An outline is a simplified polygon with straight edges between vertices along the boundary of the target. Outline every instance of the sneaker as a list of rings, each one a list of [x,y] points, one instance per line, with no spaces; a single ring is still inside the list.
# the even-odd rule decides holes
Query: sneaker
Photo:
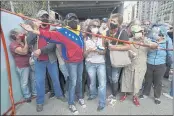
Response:
[[[110,100],[114,97],[111,93],[110,97],[109,95],[107,99]]]
[[[36,110],[37,112],[41,112],[43,109],[43,105],[41,104],[37,104]]]
[[[103,106],[98,106],[97,111],[101,111],[105,108]]]
[[[116,99],[114,96],[113,99],[112,97],[109,103],[112,107],[113,106],[115,105],[117,100]]]
[[[55,97],[55,94],[53,93],[51,93],[49,97],[49,99],[51,99]]]
[[[120,100],[122,103],[127,97],[127,95],[125,95],[121,97]]]
[[[173,99],[173,97],[167,93],[163,93],[164,96],[170,99]]]
[[[50,93],[50,91],[48,90],[46,90],[45,93],[46,94]]]
[[[96,98],[97,97],[89,97],[88,100],[92,100]]]
[[[170,78],[167,80],[171,82],[173,80]]]
[[[56,98],[62,101],[62,102],[66,102],[67,100],[65,97],[61,96],[62,97],[58,97]]]
[[[74,105],[69,105],[69,109],[73,114],[74,115],[78,115],[79,113]]]
[[[84,100],[85,99],[79,99],[78,101],[80,105],[84,108],[86,108],[86,106]]]
[[[162,101],[158,98],[155,98],[155,104],[160,104],[161,102]]]
[[[144,95],[140,95],[139,98],[142,99],[148,98],[148,96]]]
[[[136,106],[140,106],[140,104],[138,98],[139,97],[134,96],[133,98],[133,102]]]
[[[31,98],[26,98],[25,100],[27,103],[31,103]]]
[[[37,95],[38,94],[32,94],[32,98],[35,98]]]

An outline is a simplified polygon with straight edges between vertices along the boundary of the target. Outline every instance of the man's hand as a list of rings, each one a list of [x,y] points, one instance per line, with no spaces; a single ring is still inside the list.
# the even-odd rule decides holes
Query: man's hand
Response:
[[[114,45],[109,45],[108,48],[110,51],[116,50],[116,46]]]
[[[36,20],[34,21],[33,22],[33,23],[36,29],[40,29],[38,28],[40,27],[42,22],[40,20]]]
[[[96,48],[97,50],[96,46],[95,48],[90,48],[89,51],[92,52],[96,52]]]
[[[25,44],[29,44],[27,42],[27,37],[25,35],[25,39],[23,40],[25,40]]]
[[[21,23],[20,26],[27,31],[28,31],[32,32],[33,30],[30,25],[24,24]]]
[[[41,53],[41,50],[40,49],[36,49],[38,50],[34,51],[34,55],[35,57],[39,57]]]
[[[158,49],[159,47],[157,43],[152,43],[154,44],[150,44],[150,48],[153,49]]]

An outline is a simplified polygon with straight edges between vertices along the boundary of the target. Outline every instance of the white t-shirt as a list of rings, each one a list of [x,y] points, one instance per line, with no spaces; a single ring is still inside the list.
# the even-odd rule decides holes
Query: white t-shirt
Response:
[[[87,62],[96,63],[104,63],[105,61],[105,55],[101,55],[96,52],[91,52],[87,55],[86,60]],[[89,38],[88,37],[85,43],[86,45],[86,50],[90,49],[91,48],[96,48],[96,49],[100,46],[102,46],[103,48],[102,40],[103,39],[99,38],[95,40],[93,40]]]

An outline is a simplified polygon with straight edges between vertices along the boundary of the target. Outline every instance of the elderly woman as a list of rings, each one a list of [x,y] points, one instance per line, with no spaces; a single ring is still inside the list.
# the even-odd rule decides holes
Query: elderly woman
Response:
[[[92,100],[96,98],[97,97],[96,78],[97,76],[98,78],[99,85],[98,89],[99,99],[99,104],[97,109],[98,111],[103,110],[105,106],[106,94],[106,74],[105,57],[105,52],[104,43],[102,39],[94,36],[92,35],[87,35],[86,38],[85,46],[86,46],[85,52],[86,60],[85,58],[86,64],[86,68],[88,75],[90,79],[90,94],[88,100]],[[99,20],[95,19],[90,21],[87,31],[92,33],[95,34],[99,33],[99,30],[100,24]]]
[[[30,78],[30,70],[29,59],[31,55],[30,55],[29,51],[29,47],[26,39],[26,35],[24,33],[21,29],[15,28],[10,31],[10,37],[12,41],[10,44],[10,50],[14,59],[16,66],[16,70],[19,75],[20,84],[23,96],[28,103],[32,101],[31,100],[32,95],[36,95],[35,78],[32,74]],[[31,92],[30,89],[30,85],[31,87]]]
[[[139,21],[136,20],[132,22],[131,25],[130,29],[133,37],[129,40],[132,41],[148,45],[148,47],[144,47],[139,45],[135,45],[133,44],[131,45],[131,49],[130,56],[132,60],[132,63],[128,66],[123,69],[123,71],[121,81],[121,92],[125,93],[124,94],[121,98],[120,101],[124,101],[126,99],[127,95],[126,93],[133,93],[133,103],[137,106],[141,105],[140,104],[137,95],[142,86],[142,84],[147,67],[146,69],[147,54],[150,47],[151,48],[157,48],[158,45],[155,43],[151,42],[149,38],[144,37],[143,32],[143,30],[141,26],[140,25]]]
[[[168,51],[157,49],[159,50],[151,50],[148,52],[147,61],[147,69],[145,77],[145,84],[143,92],[140,98],[147,98],[147,96],[149,96],[152,84],[153,82],[154,88],[154,95],[155,99],[154,100],[156,104],[160,104],[161,103],[160,99],[162,87],[162,80],[166,70],[166,65],[171,63],[173,62],[169,59],[172,59],[172,51]],[[152,39],[158,43],[159,47],[160,48],[167,49],[165,48],[172,49],[173,49],[172,45],[172,41],[171,38],[168,37],[167,33],[167,29],[163,26],[156,26],[152,28]],[[168,59],[170,60],[167,60]]]

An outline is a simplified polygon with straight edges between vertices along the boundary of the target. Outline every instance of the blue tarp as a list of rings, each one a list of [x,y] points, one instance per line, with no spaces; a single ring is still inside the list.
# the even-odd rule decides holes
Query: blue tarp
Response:
[[[16,71],[16,67],[13,58],[9,49],[9,46],[11,41],[9,37],[9,33],[11,29],[16,28],[20,28],[19,23],[21,23],[24,21],[21,18],[14,15],[3,12],[1,12],[1,23],[2,29],[4,33],[8,50],[9,57],[11,69],[12,81],[13,87],[13,91],[15,102],[18,102],[22,97],[20,86],[18,73],[17,75]],[[8,83],[7,71],[5,58],[4,49],[1,41],[1,115],[8,110],[9,107],[11,107],[11,104],[8,89],[9,84]]]

